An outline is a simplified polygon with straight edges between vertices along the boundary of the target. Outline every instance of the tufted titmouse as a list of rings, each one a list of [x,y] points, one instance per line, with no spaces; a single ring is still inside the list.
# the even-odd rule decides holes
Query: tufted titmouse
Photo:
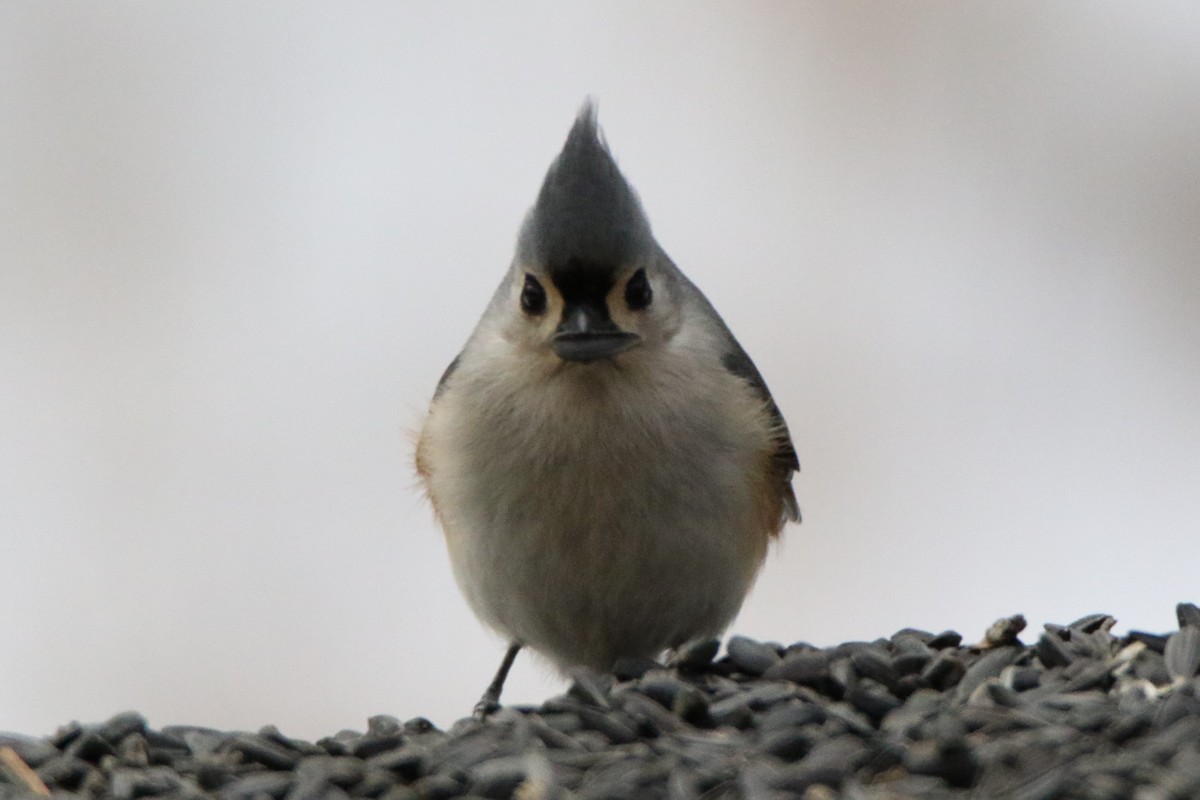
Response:
[[[582,108],[522,225],[513,262],[469,340],[441,377],[419,437],[415,465],[445,533],[454,574],[474,613],[511,642],[499,671],[476,709],[482,715],[496,708],[504,679],[520,647],[528,645],[564,669],[582,665],[606,671],[621,657],[651,657],[699,638],[720,634],[736,615],[770,544],[787,520],[800,520],[790,477],[800,467],[785,423],[759,372],[710,304],[657,244],[634,190],[622,176],[598,127],[590,100]]]

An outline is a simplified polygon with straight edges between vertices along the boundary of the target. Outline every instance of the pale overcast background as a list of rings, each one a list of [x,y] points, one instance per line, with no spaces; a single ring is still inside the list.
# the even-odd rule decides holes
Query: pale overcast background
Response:
[[[667,251],[708,295],[761,368],[790,425],[804,469],[795,484],[806,521],[788,529],[732,630],[764,639],[830,644],[915,626],[979,636],[996,617],[1024,611],[1032,627],[1107,610],[1127,628],[1170,629],[1176,600],[1200,598],[1200,8],[1189,2],[836,3],[2,3],[0,23],[0,728],[34,734],[136,708],[156,726],[181,723],[252,729],[271,723],[313,739],[385,712],[447,724],[470,711],[504,648],[473,619],[453,582],[442,542],[413,479],[411,438],[443,367],[456,355],[509,262],[518,226],[585,95],[596,95],[607,136]],[[522,657],[505,700],[537,703],[563,686],[542,665]]]

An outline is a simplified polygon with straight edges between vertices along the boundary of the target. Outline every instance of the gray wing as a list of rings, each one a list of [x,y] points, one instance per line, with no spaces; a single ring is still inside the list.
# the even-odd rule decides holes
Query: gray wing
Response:
[[[731,373],[746,381],[766,404],[772,423],[775,449],[772,456],[778,480],[783,484],[785,508],[785,513],[788,519],[799,523],[801,516],[791,483],[791,476],[801,468],[785,421],[764,380],[749,356],[729,333],[730,350],[723,355],[722,363]]]
[[[451,362],[444,371],[439,380],[433,395],[433,399],[436,400],[443,390],[450,376],[456,369],[462,356],[461,352]]]
[[[732,374],[746,381],[766,405],[773,428],[774,451],[772,455],[775,476],[783,493],[785,519],[800,522],[800,513],[791,483],[792,475],[801,468],[785,421],[764,380],[749,356],[737,341],[719,314],[701,291],[683,273],[660,248],[659,254],[664,265],[671,271],[687,296],[703,310],[704,316],[718,327],[724,340],[724,351],[721,357],[723,366]]]

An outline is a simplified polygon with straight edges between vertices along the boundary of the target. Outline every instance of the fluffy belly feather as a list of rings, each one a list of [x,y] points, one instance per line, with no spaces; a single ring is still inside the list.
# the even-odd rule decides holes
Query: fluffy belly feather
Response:
[[[719,633],[734,618],[763,558],[770,534],[763,522],[765,428],[754,412],[735,419],[698,397],[688,416],[644,417],[631,410],[646,406],[593,398],[583,405],[555,404],[542,407],[435,408],[420,441],[427,488],[442,521],[456,578],[477,616],[506,636],[540,651],[561,666],[584,665],[607,670],[618,657],[651,656],[695,638]],[[466,418],[477,421],[472,425],[449,424]]]

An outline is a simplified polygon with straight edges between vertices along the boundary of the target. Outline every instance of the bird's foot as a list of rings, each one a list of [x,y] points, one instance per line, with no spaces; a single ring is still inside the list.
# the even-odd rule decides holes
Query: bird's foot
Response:
[[[474,707],[472,716],[475,720],[484,721],[491,715],[500,710],[501,706],[497,696],[492,696],[491,692],[486,692]]]

